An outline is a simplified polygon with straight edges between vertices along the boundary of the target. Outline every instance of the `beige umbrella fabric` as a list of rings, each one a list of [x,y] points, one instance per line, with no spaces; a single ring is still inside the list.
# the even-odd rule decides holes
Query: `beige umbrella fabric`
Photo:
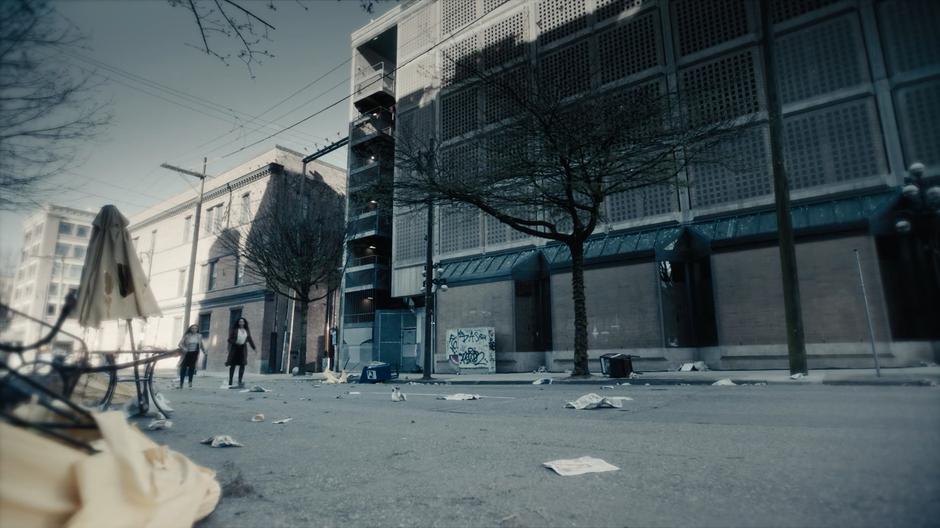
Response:
[[[137,257],[133,243],[127,230],[128,220],[112,205],[105,205],[93,221],[93,231],[87,251],[78,294],[78,305],[74,315],[83,327],[99,328],[103,321],[161,316],[161,312]]]

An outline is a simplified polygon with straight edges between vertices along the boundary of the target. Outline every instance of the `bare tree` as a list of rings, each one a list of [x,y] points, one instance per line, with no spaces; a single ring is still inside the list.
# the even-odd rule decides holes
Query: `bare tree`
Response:
[[[410,124],[405,117],[399,119],[395,158],[399,169],[394,182],[394,200],[401,207],[417,207],[432,203],[450,209],[475,208],[519,232],[564,244],[571,254],[574,337],[574,376],[588,376],[587,314],[584,281],[584,244],[605,219],[604,202],[622,193],[632,193],[644,188],[663,186],[675,193],[679,174],[688,164],[720,161],[720,145],[732,132],[731,121],[700,111],[708,105],[692,104],[689,96],[683,101],[657,82],[600,93],[589,89],[590,77],[558,83],[556,79],[540,78],[524,66],[492,74],[484,72],[477,56],[459,62],[451,60],[450,79],[468,84],[452,98],[466,96],[475,101],[480,90],[485,100],[483,121],[454,129],[459,123],[442,123],[443,143],[427,131],[431,128]],[[460,141],[460,134],[473,134],[466,141]]]
[[[285,172],[274,175],[258,214],[250,224],[228,230],[219,237],[218,242],[223,249],[240,257],[246,264],[247,271],[263,279],[271,290],[299,303],[301,316],[298,365],[302,371],[306,361],[306,343],[308,311],[310,304],[327,298],[333,294],[339,284],[345,231],[344,208],[346,198],[321,180]]]
[[[31,204],[48,189],[45,185],[49,179],[74,161],[76,150],[84,141],[92,138],[109,119],[105,104],[97,101],[91,74],[71,67],[59,52],[81,44],[81,35],[44,0],[9,0],[0,3],[0,209],[13,210]]]

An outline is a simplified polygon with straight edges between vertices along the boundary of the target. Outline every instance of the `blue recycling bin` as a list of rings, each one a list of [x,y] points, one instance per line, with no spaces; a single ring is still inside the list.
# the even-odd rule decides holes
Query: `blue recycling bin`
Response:
[[[392,367],[390,364],[380,362],[378,363],[373,363],[364,367],[360,377],[359,383],[378,383],[398,378],[398,373],[392,371]]]

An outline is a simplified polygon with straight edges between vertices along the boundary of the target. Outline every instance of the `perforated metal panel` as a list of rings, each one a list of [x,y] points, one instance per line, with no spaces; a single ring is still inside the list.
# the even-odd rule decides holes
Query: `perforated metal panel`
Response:
[[[776,46],[778,73],[778,84],[783,102],[788,103],[832,92],[839,89],[855,86],[870,80],[864,44],[862,40],[857,14],[852,13],[788,34],[778,39]]]
[[[492,217],[484,214],[485,230],[485,240],[487,245],[496,245],[506,243],[509,238],[509,227]]]
[[[480,211],[468,206],[449,206],[440,208],[440,252],[444,254],[453,252],[473,249],[480,246]]]
[[[421,102],[424,97],[429,95],[429,91],[432,87],[435,74],[434,67],[434,57],[429,54],[417,58],[402,66],[397,73],[396,88],[399,112]]]
[[[933,0],[895,0],[881,2],[878,6],[879,21],[882,32],[884,53],[890,72],[895,74],[930,65],[936,65],[940,56],[940,39],[937,32],[940,27],[940,2]]]
[[[558,51],[542,57],[540,61],[542,84],[545,88],[552,87],[560,97],[566,97],[586,91],[590,88],[590,79],[589,44],[586,40],[565,47]]]
[[[477,35],[472,35],[445,48],[442,52],[441,60],[442,80],[443,86],[448,86],[472,76],[479,66],[480,61]]]
[[[491,11],[508,2],[510,0],[483,0],[483,12],[488,13]]]
[[[441,119],[442,139],[446,140],[478,129],[478,109],[477,88],[471,87],[446,96],[441,99]]]
[[[429,144],[429,140],[434,131],[434,119],[433,107],[427,106],[413,109],[399,114],[396,123],[396,139],[406,148],[413,146],[425,145]]]
[[[749,128],[723,144],[717,160],[692,165],[689,169],[693,207],[709,207],[765,195],[772,193],[772,181],[769,163],[769,134],[765,126]]]
[[[432,6],[428,4],[413,10],[412,14],[398,25],[398,47],[397,58],[399,63],[419,53],[425,52],[436,42],[438,25],[432,19]]]
[[[906,164],[920,162],[930,166],[940,165],[940,114],[940,78],[906,87],[898,90],[896,97],[897,105],[897,118],[900,129]]]
[[[400,212],[396,214],[394,226],[395,244],[395,249],[394,253],[396,261],[403,261],[419,259],[425,257],[426,247],[425,241],[426,223],[426,211],[413,211],[405,213]]]
[[[539,29],[539,42],[543,44],[549,43],[581,31],[587,27],[587,19],[586,0],[540,0],[538,6],[538,16],[537,25]]]
[[[670,184],[659,184],[611,195],[608,200],[607,206],[608,222],[613,223],[634,219],[669,213],[679,210],[675,187]]]
[[[662,64],[662,55],[659,33],[659,17],[655,11],[642,16],[631,19],[599,34],[597,38],[602,83],[608,83]]]
[[[771,12],[772,22],[777,23],[801,15],[840,1],[841,0],[772,0],[771,5]]]
[[[694,126],[749,114],[758,111],[762,106],[759,95],[755,73],[756,49],[752,48],[715,59],[703,64],[680,70],[680,88],[683,97],[689,104],[690,118]]]
[[[624,11],[639,7],[646,3],[651,3],[656,0],[596,0],[595,15],[596,20],[600,21],[617,16]]]
[[[881,131],[874,100],[867,98],[828,107],[786,118],[784,122],[784,140],[786,170],[791,190],[864,178],[887,173],[885,153],[882,146]]]
[[[682,56],[706,49],[744,35],[748,32],[747,12],[744,0],[675,0],[671,3],[673,30],[676,35],[677,52]]]
[[[525,94],[528,81],[528,66],[519,66],[507,72],[501,73],[496,83],[487,85],[484,90],[484,119],[486,123],[493,123],[517,114],[520,110],[519,105],[512,100],[511,95],[507,90],[517,91],[521,94]]]
[[[442,0],[441,5],[441,29],[444,36],[460,29],[474,21],[478,15],[476,11],[477,4],[476,0]]]
[[[528,48],[526,42],[526,25],[525,11],[520,11],[485,29],[483,41],[483,52],[484,64],[488,69],[526,56]]]
[[[451,146],[441,151],[440,161],[441,165],[447,169],[448,176],[466,179],[471,179],[475,177],[480,167],[480,158],[481,154],[478,145],[475,141],[465,141],[455,145]]]

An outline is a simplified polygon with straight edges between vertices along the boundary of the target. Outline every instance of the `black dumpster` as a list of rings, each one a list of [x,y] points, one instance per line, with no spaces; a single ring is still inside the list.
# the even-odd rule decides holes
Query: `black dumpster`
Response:
[[[605,354],[600,356],[600,361],[602,374],[607,375],[611,378],[628,378],[633,371],[632,360],[630,355],[618,353]]]

